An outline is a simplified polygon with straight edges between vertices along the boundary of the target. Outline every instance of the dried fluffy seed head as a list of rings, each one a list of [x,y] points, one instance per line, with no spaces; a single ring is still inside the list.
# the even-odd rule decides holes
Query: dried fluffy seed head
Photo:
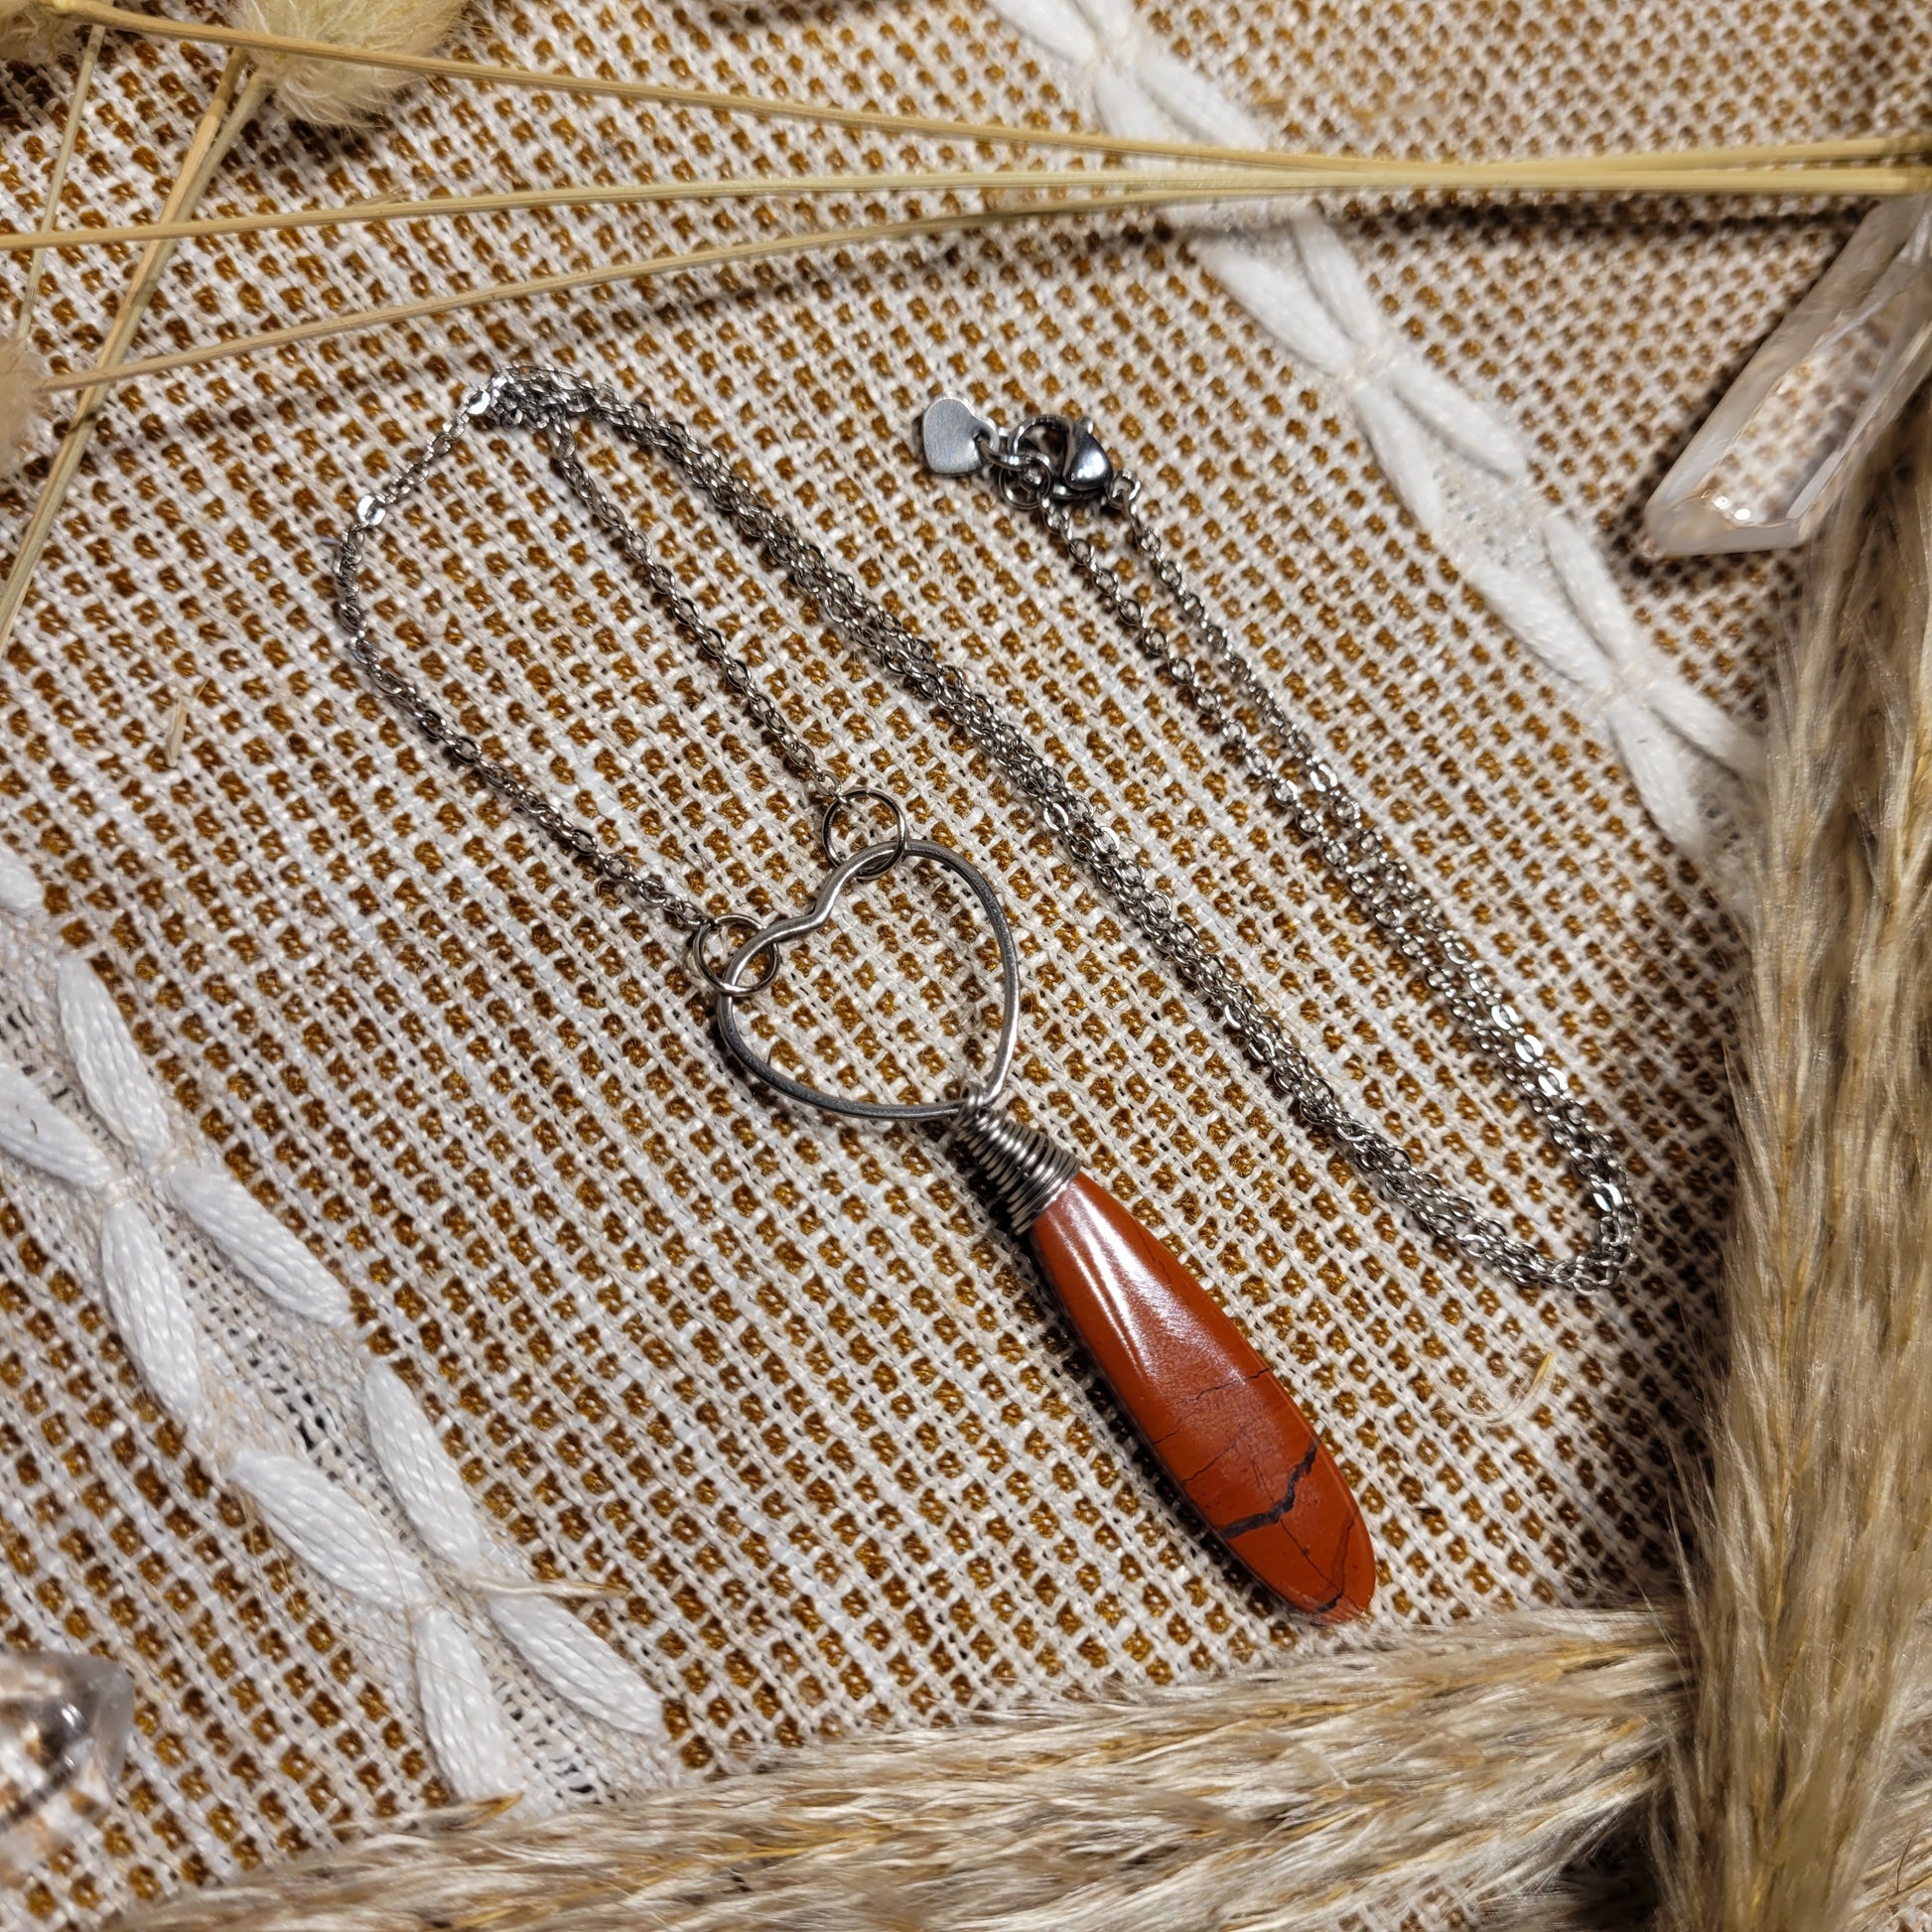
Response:
[[[0,339],[0,483],[10,482],[18,473],[43,407],[42,385],[46,372],[44,362],[32,346],[9,336]]]
[[[295,39],[418,55],[436,50],[462,10],[463,0],[241,0],[235,11],[237,25]],[[410,77],[405,73],[324,60],[280,60],[268,55],[261,60],[261,72],[273,85],[277,102],[290,117],[320,126],[353,126],[379,113]]]
[[[1807,614],[1772,691],[1757,874],[1734,1058],[1737,1202],[1725,1265],[1728,1377],[1710,1419],[1712,1486],[1703,1503],[1689,1651],[1700,1681],[1695,1720],[1675,1750],[1662,1926],[1668,1932],[1836,1932],[1849,1926],[1895,1818],[1901,1781],[1924,1776],[1923,1740],[1908,1735],[1912,1708],[1932,1673],[1924,1608],[1932,1598],[1932,1434],[1924,1425],[1932,1358],[1932,987],[1923,966],[1932,911],[1932,417],[1922,409],[1906,434],[1906,463],[1852,497],[1812,548]]]
[[[41,66],[55,66],[69,50],[74,37],[71,22],[50,11],[40,0],[0,0],[0,61]]]

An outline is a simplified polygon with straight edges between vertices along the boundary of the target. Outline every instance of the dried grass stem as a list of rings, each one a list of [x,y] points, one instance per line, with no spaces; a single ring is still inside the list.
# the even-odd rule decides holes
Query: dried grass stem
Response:
[[[1149,200],[1249,202],[1295,198],[1324,189],[1358,185],[1358,178],[1284,169],[1271,176],[1256,171],[1049,169],[885,171],[841,174],[568,184],[560,187],[252,212],[155,223],[0,231],[0,254],[201,239],[333,226],[430,219],[478,213],[591,207],[818,198],[882,194],[1095,190],[1131,191],[1140,204]],[[1862,169],[1727,173],[1719,192],[1731,194],[1856,193],[1884,197],[1932,188],[1932,171]],[[1702,178],[1654,171],[1597,185],[1611,191],[1668,194],[1705,191]]]
[[[412,302],[339,315],[127,362],[112,371],[93,370],[50,376],[42,387],[49,393],[120,383],[267,351],[305,342],[437,317],[479,307],[733,264],[815,252],[874,246],[897,240],[1032,222],[1173,201],[1172,191],[1149,190],[863,224],[845,228],[808,230],[613,263],[514,282],[458,290]]]
[[[474,62],[457,58],[313,40],[208,22],[173,20],[134,12],[97,0],[46,0],[55,14],[155,38],[190,40],[291,59],[339,63],[482,84],[581,94],[968,143],[1070,149],[1125,158],[1173,160],[1276,171],[1286,167],[1336,178],[1329,186],[1347,189],[1602,189],[1612,192],[1718,192],[1819,194],[1909,194],[1932,189],[1932,169],[1787,169],[1786,164],[1862,160],[1932,152],[1932,134],[1917,132],[1827,142],[1461,163],[1289,150],[1255,150],[1194,141],[1136,138],[1095,132],[899,114],[689,86]],[[1753,170],[1779,176],[1778,186],[1742,186],[1739,176]],[[1663,188],[1650,179],[1658,175],[1699,185]]]

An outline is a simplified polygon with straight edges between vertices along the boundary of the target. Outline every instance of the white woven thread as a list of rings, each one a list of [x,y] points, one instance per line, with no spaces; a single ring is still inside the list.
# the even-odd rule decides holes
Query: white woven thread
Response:
[[[106,989],[84,960],[70,955],[59,961],[56,976],[62,1028],[80,1087],[93,1113],[124,1146],[151,1165],[167,1152],[171,1131],[161,1092]]]
[[[364,1407],[372,1446],[415,1530],[439,1556],[479,1588],[517,1592],[522,1587],[501,1576],[501,1562],[485,1551],[483,1527],[461,1475],[403,1381],[380,1363],[370,1370],[364,1385]],[[512,1592],[491,1598],[490,1613],[497,1628],[545,1682],[573,1704],[620,1729],[649,1736],[662,1734],[662,1701],[624,1659],[553,1598]]]
[[[83,960],[58,951],[50,931],[38,932],[49,953],[62,1040],[87,1106],[136,1164],[121,1169],[105,1147],[20,1069],[0,1062],[0,1150],[78,1191],[105,1196],[98,1225],[98,1261],[109,1313],[143,1383],[298,1557],[351,1599],[408,1620],[424,1726],[450,1787],[464,1798],[516,1792],[525,1784],[483,1655],[459,1619],[440,1603],[438,1584],[377,1513],[337,1479],[285,1449],[229,1441],[207,1398],[200,1332],[180,1269],[146,1208],[131,1196],[143,1179],[201,1232],[215,1253],[275,1306],[317,1329],[340,1332],[349,1320],[349,1296],[338,1277],[233,1178],[200,1163],[178,1139],[167,1101],[109,992]],[[412,1527],[464,1584],[490,1587],[482,1527],[461,1476],[400,1377],[376,1364],[362,1383],[370,1445]],[[492,1621],[543,1682],[582,1713],[631,1735],[662,1736],[662,1702],[628,1662],[554,1599],[538,1597],[491,1604]],[[30,868],[0,849],[0,916],[32,934],[43,897]]]
[[[379,1364],[370,1369],[364,1385],[364,1409],[372,1446],[413,1526],[424,1540],[444,1561],[467,1571],[476,1571],[483,1561],[481,1529],[459,1471],[441,1448],[419,1406],[394,1371]]]
[[[42,908],[43,897],[38,880],[30,868],[4,847],[0,847],[0,911],[22,919],[32,916]]]
[[[517,1790],[522,1780],[496,1698],[477,1647],[461,1620],[445,1608],[431,1607],[417,1616],[412,1625],[418,1698],[426,1728],[447,1782],[462,1799],[485,1798]]]
[[[343,1590],[399,1613],[425,1609],[433,1600],[433,1587],[421,1568],[372,1511],[304,1460],[270,1451],[250,1449],[232,1455],[226,1468],[231,1481],[257,1503],[279,1536],[301,1557]]]
[[[1577,686],[1596,709],[1648,812],[1665,836],[1725,887],[1735,779],[1749,774],[1757,757],[1755,736],[1691,687],[1641,635],[1601,557],[1574,519],[1549,510],[1516,427],[1390,337],[1372,289],[1342,240],[1311,206],[1290,207],[1283,223],[1294,249],[1252,232],[1192,236],[1194,258],[1289,354],[1307,363],[1341,391],[1403,507],[1519,638],[1556,674]],[[1151,38],[1125,0],[991,0],[996,11],[1038,50],[1073,67],[1084,81],[1101,122],[1113,132],[1144,138],[1191,137],[1259,148],[1279,145],[1265,125]],[[1173,218],[1189,233],[1218,218],[1210,211],[1176,209]],[[1454,492],[1445,487],[1443,456],[1458,459],[1467,475]]]
[[[612,1647],[556,1600],[542,1596],[497,1596],[490,1600],[490,1618],[535,1670],[559,1694],[616,1728],[649,1735],[661,1729],[661,1703]]]
[[[100,1265],[111,1313],[145,1383],[182,1427],[195,1430],[204,1420],[201,1356],[194,1320],[179,1273],[146,1213],[132,1201],[113,1204],[102,1218],[100,1234]]]
[[[348,1321],[348,1294],[337,1277],[231,1177],[189,1161],[174,1166],[165,1176],[165,1191],[174,1205],[228,1257],[258,1291],[296,1316],[338,1327]]]
[[[55,1106],[33,1083],[14,1069],[0,1063],[0,1150],[57,1179],[77,1187],[102,1188],[112,1178],[113,1165],[93,1137]]]

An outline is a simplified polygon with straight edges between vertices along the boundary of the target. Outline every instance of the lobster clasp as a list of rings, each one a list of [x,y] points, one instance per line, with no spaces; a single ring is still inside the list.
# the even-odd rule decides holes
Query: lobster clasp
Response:
[[[926,466],[935,476],[962,477],[989,471],[1006,500],[1020,507],[1104,504],[1118,507],[1132,501],[1139,485],[1131,476],[1117,469],[1096,435],[1092,422],[1084,416],[1038,415],[1006,432],[964,398],[942,393],[930,400],[917,421],[917,440]]]
[[[1112,496],[1117,473],[1089,418],[1054,415],[1030,418],[1007,438],[1010,455],[1019,461],[1043,467],[1045,499],[1058,503],[1092,503],[1106,501]]]

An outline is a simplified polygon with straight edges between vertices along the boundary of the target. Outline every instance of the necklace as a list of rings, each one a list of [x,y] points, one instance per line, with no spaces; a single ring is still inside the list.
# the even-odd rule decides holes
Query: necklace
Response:
[[[585,466],[575,439],[581,421],[661,460],[860,651],[961,734],[1036,810],[1073,860],[1118,903],[1308,1127],[1339,1148],[1363,1176],[1420,1228],[1524,1287],[1609,1287],[1621,1273],[1635,1231],[1618,1164],[1491,979],[1440,920],[1409,874],[1182,581],[1138,508],[1139,484],[1114,469],[1085,420],[1039,417],[1005,435],[957,398],[939,398],[921,421],[927,464],[942,474],[992,473],[1010,502],[1037,513],[1080,574],[1250,777],[1283,807],[1484,1056],[1497,1065],[1574,1169],[1600,1219],[1587,1252],[1560,1262],[1485,1219],[1344,1107],[1285,1030],[1147,875],[1083,797],[993,701],[841,572],[776,508],[678,422],[554,370],[501,372],[470,395],[417,459],[361,499],[338,547],[333,590],[347,653],[373,689],[424,736],[631,902],[684,932],[724,1049],[761,1083],[813,1109],[878,1122],[949,1122],[950,1144],[988,1184],[1153,1455],[1234,1557],[1296,1608],[1329,1620],[1361,1613],[1373,1593],[1376,1570],[1365,1523],[1328,1449],[1244,1335],[1177,1260],[1062,1149],[999,1104],[1016,1046],[1020,999],[1019,955],[992,882],[953,847],[911,837],[897,799],[838,781]],[[378,651],[358,585],[364,549],[474,427],[531,431],[561,479],[816,803],[826,870],[805,907],[767,922],[708,909],[566,815],[538,785],[483,752]],[[824,1091],[780,1069],[750,1037],[740,1012],[773,982],[785,948],[829,924],[847,895],[906,864],[941,869],[965,887],[990,926],[1001,963],[1002,1017],[985,1078],[939,1099],[889,1103]],[[1125,518],[1134,545],[1211,665],[1178,649],[1072,525],[1074,511],[1098,507]],[[891,836],[842,855],[836,841],[846,815],[868,804],[891,814]]]

